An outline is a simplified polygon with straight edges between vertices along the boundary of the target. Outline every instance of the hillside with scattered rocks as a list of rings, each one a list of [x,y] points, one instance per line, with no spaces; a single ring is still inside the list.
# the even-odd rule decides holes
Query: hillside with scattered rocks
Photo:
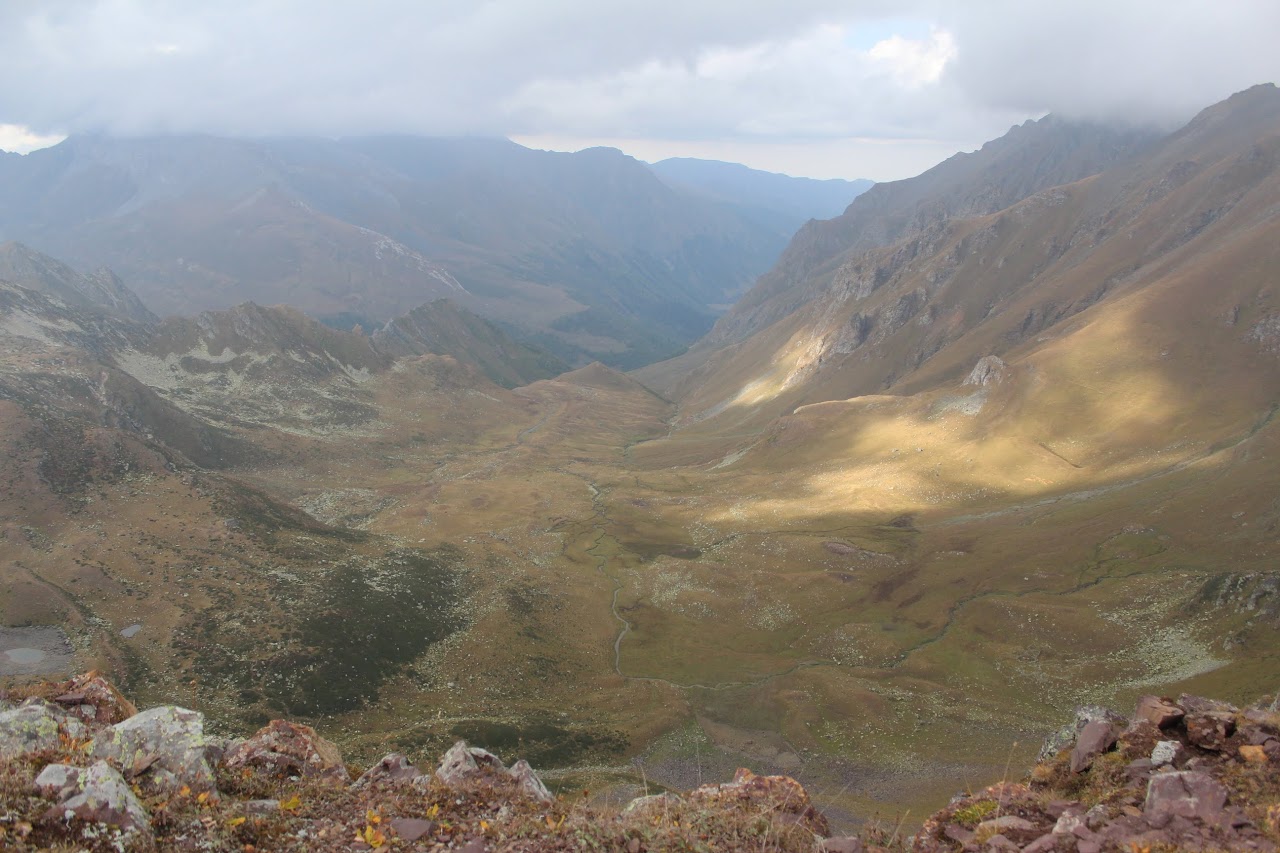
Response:
[[[393,752],[366,769],[346,765],[338,748],[307,726],[275,719],[245,739],[209,735],[202,713],[170,705],[140,711],[105,678],[93,671],[64,682],[27,684],[0,695],[0,850],[223,851],[403,850],[520,851],[805,851],[841,853],[878,850],[1059,852],[1233,850],[1280,850],[1280,719],[1275,702],[1244,708],[1196,696],[1143,696],[1129,719],[1096,705],[1079,708],[1072,723],[1046,740],[1038,766],[979,791],[959,794],[912,835],[902,831],[907,818],[864,824],[859,834],[836,838],[800,783],[786,776],[760,776],[741,768],[730,781],[679,793],[663,790],[614,806],[582,790],[551,792],[524,759],[509,768],[494,754],[459,740],[430,771]]]

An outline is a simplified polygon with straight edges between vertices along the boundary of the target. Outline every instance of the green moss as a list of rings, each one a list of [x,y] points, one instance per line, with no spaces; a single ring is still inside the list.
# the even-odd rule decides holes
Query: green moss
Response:
[[[993,800],[980,800],[955,811],[953,816],[956,822],[966,827],[972,828],[991,816],[998,809],[998,804]]]

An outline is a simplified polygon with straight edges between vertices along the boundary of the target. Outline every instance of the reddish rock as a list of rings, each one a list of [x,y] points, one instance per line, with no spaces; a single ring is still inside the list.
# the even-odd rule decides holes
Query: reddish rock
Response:
[[[1188,714],[1185,719],[1187,738],[1191,743],[1204,749],[1218,751],[1224,747],[1228,738],[1235,732],[1235,718],[1231,713],[1220,711],[1207,711]]]
[[[744,768],[740,768],[731,783],[720,785],[705,785],[690,793],[690,802],[719,807],[746,807],[776,818],[783,815],[791,815],[799,818],[797,823],[819,836],[828,836],[829,829],[826,819],[812,804],[806,791],[800,783],[788,776],[759,776]]]
[[[1086,724],[1079,734],[1071,756],[1070,768],[1073,773],[1079,773],[1090,767],[1096,758],[1113,747],[1117,741],[1117,733],[1112,723],[1106,720],[1099,719]]]
[[[820,842],[817,849],[821,853],[864,853],[865,848],[860,838],[854,837],[838,837],[826,839]]]
[[[1139,699],[1135,712],[1135,718],[1147,720],[1162,729],[1174,725],[1185,716],[1184,710],[1170,700],[1155,696],[1149,695]]]
[[[251,768],[285,776],[328,777],[345,783],[349,778],[337,746],[317,734],[311,727],[280,720],[274,720],[247,740],[229,749],[223,763],[230,769]]]
[[[1154,827],[1163,828],[1175,817],[1215,824],[1222,818],[1227,797],[1227,790],[1206,772],[1187,771],[1183,772],[1169,772],[1156,775],[1149,782],[1144,810],[1147,821]]]
[[[119,723],[137,714],[137,708],[108,681],[94,670],[74,678],[64,686],[63,693],[52,700],[87,722],[109,725]]]

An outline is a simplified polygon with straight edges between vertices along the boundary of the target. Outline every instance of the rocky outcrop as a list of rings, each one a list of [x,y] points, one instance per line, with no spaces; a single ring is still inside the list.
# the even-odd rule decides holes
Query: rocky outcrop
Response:
[[[447,786],[453,787],[480,777],[502,777],[515,783],[515,789],[518,794],[539,802],[551,802],[552,796],[540,779],[525,760],[521,760],[508,770],[497,756],[483,749],[468,746],[465,741],[457,741],[442,758],[434,775],[435,779]]]
[[[63,736],[74,738],[83,736],[85,729],[79,722],[68,717],[60,708],[38,699],[32,699],[17,707],[0,713],[0,758],[9,758],[58,748]]]
[[[54,801],[54,805],[44,814],[44,821],[65,824],[73,830],[73,834],[84,840],[95,841],[105,840],[120,849],[134,846],[134,842],[144,839],[150,840],[153,834],[150,818],[120,773],[102,760],[87,768],[58,764],[47,765],[35,781],[36,789],[44,796]]]
[[[311,727],[282,720],[273,720],[251,737],[230,749],[224,759],[225,765],[232,770],[249,768],[287,777],[322,777],[345,782],[349,778],[338,749],[334,744],[320,736]]]
[[[108,722],[128,705],[109,683],[94,675],[73,682],[92,690],[68,691],[66,683],[48,691],[72,710],[34,697],[0,714],[0,850],[48,849],[254,851],[444,850],[487,851],[622,850],[633,853],[674,849],[783,851],[787,853],[860,853],[881,850],[1052,853],[1152,850],[1280,850],[1280,716],[1270,705],[1244,709],[1195,696],[1142,697],[1130,719],[1098,706],[1081,707],[1072,723],[1046,744],[1046,759],[1021,783],[1004,782],[954,799],[912,837],[867,826],[854,836],[830,837],[830,825],[800,782],[786,776],[761,776],[741,768],[728,783],[703,785],[684,795],[669,792],[637,798],[623,808],[599,808],[576,798],[553,795],[526,761],[508,767],[496,754],[458,740],[425,775],[402,753],[389,753],[350,784],[339,749],[308,727],[278,719],[248,738],[225,745],[206,739],[200,713],[167,705]]]
[[[174,706],[162,706],[142,712],[106,729],[95,738],[92,745],[92,756],[105,760],[152,791],[172,793],[185,786],[195,791],[214,791],[215,776],[206,759],[203,714]]]
[[[991,385],[998,385],[1005,377],[1007,365],[999,356],[989,355],[980,359],[962,384],[984,387]]]
[[[1258,707],[1247,711],[1222,703],[1183,694],[1176,700],[1155,696],[1141,697],[1130,721],[1097,706],[1081,709],[1071,727],[1077,734],[1067,742],[1050,739],[1051,754],[1032,773],[1028,784],[994,786],[971,796],[960,797],[929,820],[914,840],[914,849],[925,851],[1021,850],[1027,853],[1074,851],[1082,853],[1116,850],[1277,850],[1280,804],[1258,798],[1259,791],[1274,790],[1280,778],[1280,715]]]

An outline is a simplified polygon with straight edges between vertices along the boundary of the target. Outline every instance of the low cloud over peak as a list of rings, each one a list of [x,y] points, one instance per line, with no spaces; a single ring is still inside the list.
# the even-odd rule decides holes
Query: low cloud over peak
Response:
[[[632,140],[676,154],[718,142],[739,151],[813,151],[786,168],[797,173],[900,178],[959,148],[972,147],[1020,120],[1049,111],[1082,117],[1172,122],[1233,91],[1280,75],[1270,36],[1280,31],[1280,8],[1268,0],[1215,5],[1197,0],[1042,3],[841,2],[835,0],[590,3],[580,0],[499,0],[489,3],[392,0],[362,5],[299,2],[174,4],[145,0],[57,0],[45,4],[0,4],[0,121],[39,135],[99,130],[121,133],[197,131],[231,134],[479,133],[549,141]]]

